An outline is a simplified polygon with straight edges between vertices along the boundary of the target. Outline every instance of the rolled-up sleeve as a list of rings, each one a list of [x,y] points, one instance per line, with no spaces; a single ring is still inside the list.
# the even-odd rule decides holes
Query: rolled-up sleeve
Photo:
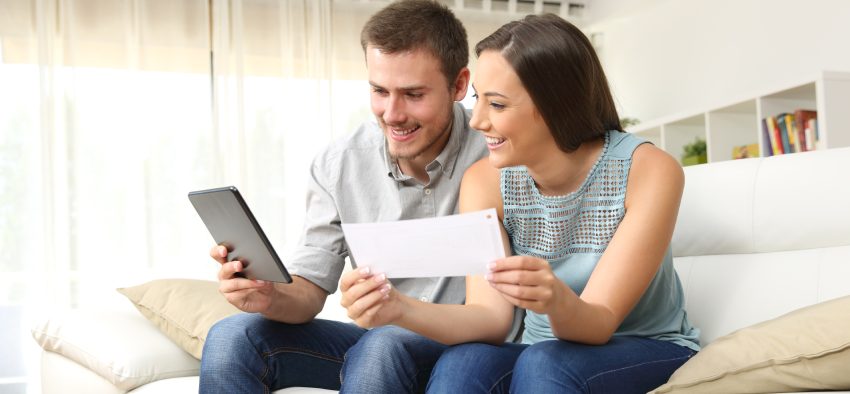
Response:
[[[333,166],[333,158],[329,157],[326,153],[316,157],[311,165],[308,186],[306,204],[306,211],[303,234],[287,266],[291,268],[292,273],[302,277],[321,287],[329,293],[335,293],[345,262],[345,258],[348,254],[341,226],[341,222],[337,204],[333,194],[336,186],[335,182],[328,176],[328,168]]]

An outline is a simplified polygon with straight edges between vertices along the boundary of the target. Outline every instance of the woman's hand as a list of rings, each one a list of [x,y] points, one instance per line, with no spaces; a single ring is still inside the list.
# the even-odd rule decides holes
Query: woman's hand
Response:
[[[368,267],[362,267],[346,274],[341,278],[340,287],[342,294],[340,304],[347,309],[347,315],[359,326],[365,328],[371,328],[391,324],[402,315],[398,292],[394,288],[384,274],[373,274]]]
[[[484,276],[496,290],[500,292],[502,296],[514,305],[541,314],[549,314],[555,311],[557,304],[565,299],[565,292],[569,290],[565,283],[555,276],[548,261],[538,258],[527,256],[512,256],[492,262],[488,266],[490,272]]]

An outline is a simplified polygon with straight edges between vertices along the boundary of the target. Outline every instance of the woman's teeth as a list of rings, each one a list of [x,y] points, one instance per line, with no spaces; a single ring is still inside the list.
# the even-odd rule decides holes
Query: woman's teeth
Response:
[[[487,143],[491,145],[496,145],[500,144],[506,140],[503,138],[489,137],[485,137]]]

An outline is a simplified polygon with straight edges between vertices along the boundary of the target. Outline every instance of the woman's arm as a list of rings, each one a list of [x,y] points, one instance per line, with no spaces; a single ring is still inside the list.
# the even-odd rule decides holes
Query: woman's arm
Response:
[[[592,344],[606,343],[643,295],[659,268],[672,237],[684,185],[684,175],[680,165],[665,152],[650,144],[642,144],[634,153],[626,190],[625,215],[590,278],[580,298],[573,293],[549,316],[553,331],[557,337]]]
[[[466,277],[466,305],[450,305],[426,303],[392,290],[385,294],[380,293],[381,284],[369,280],[372,274],[355,271],[344,277],[340,284],[340,289],[358,286],[344,296],[341,304],[348,309],[349,315],[361,327],[371,327],[389,324],[398,325],[445,344],[454,344],[475,341],[502,344],[511,328],[514,310],[512,306],[480,276]],[[499,171],[491,166],[485,158],[471,166],[466,172],[462,181],[460,195],[460,212],[469,212],[492,208],[496,208],[501,219],[502,212]],[[506,233],[502,227],[503,241],[508,255],[510,251]]]
[[[683,172],[677,162],[663,151],[645,143],[636,149],[627,184],[625,207],[625,215],[580,296],[554,275],[547,260],[526,256],[514,256],[496,262],[488,278],[507,300],[520,307],[548,316],[553,333],[557,338],[588,344],[603,344],[607,342],[644,293],[658,269],[671,239],[684,184]]]

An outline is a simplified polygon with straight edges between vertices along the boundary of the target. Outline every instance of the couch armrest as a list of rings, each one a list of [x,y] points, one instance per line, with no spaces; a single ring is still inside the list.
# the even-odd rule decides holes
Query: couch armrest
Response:
[[[58,354],[92,371],[120,390],[127,391],[150,382],[168,378],[199,375],[200,362],[184,351],[165,336],[150,322],[134,310],[70,310],[50,317],[32,328],[32,334],[37,343],[46,351]],[[49,363],[42,371],[42,379],[67,379],[68,375],[50,369]],[[51,381],[51,387],[62,387],[61,382]]]

